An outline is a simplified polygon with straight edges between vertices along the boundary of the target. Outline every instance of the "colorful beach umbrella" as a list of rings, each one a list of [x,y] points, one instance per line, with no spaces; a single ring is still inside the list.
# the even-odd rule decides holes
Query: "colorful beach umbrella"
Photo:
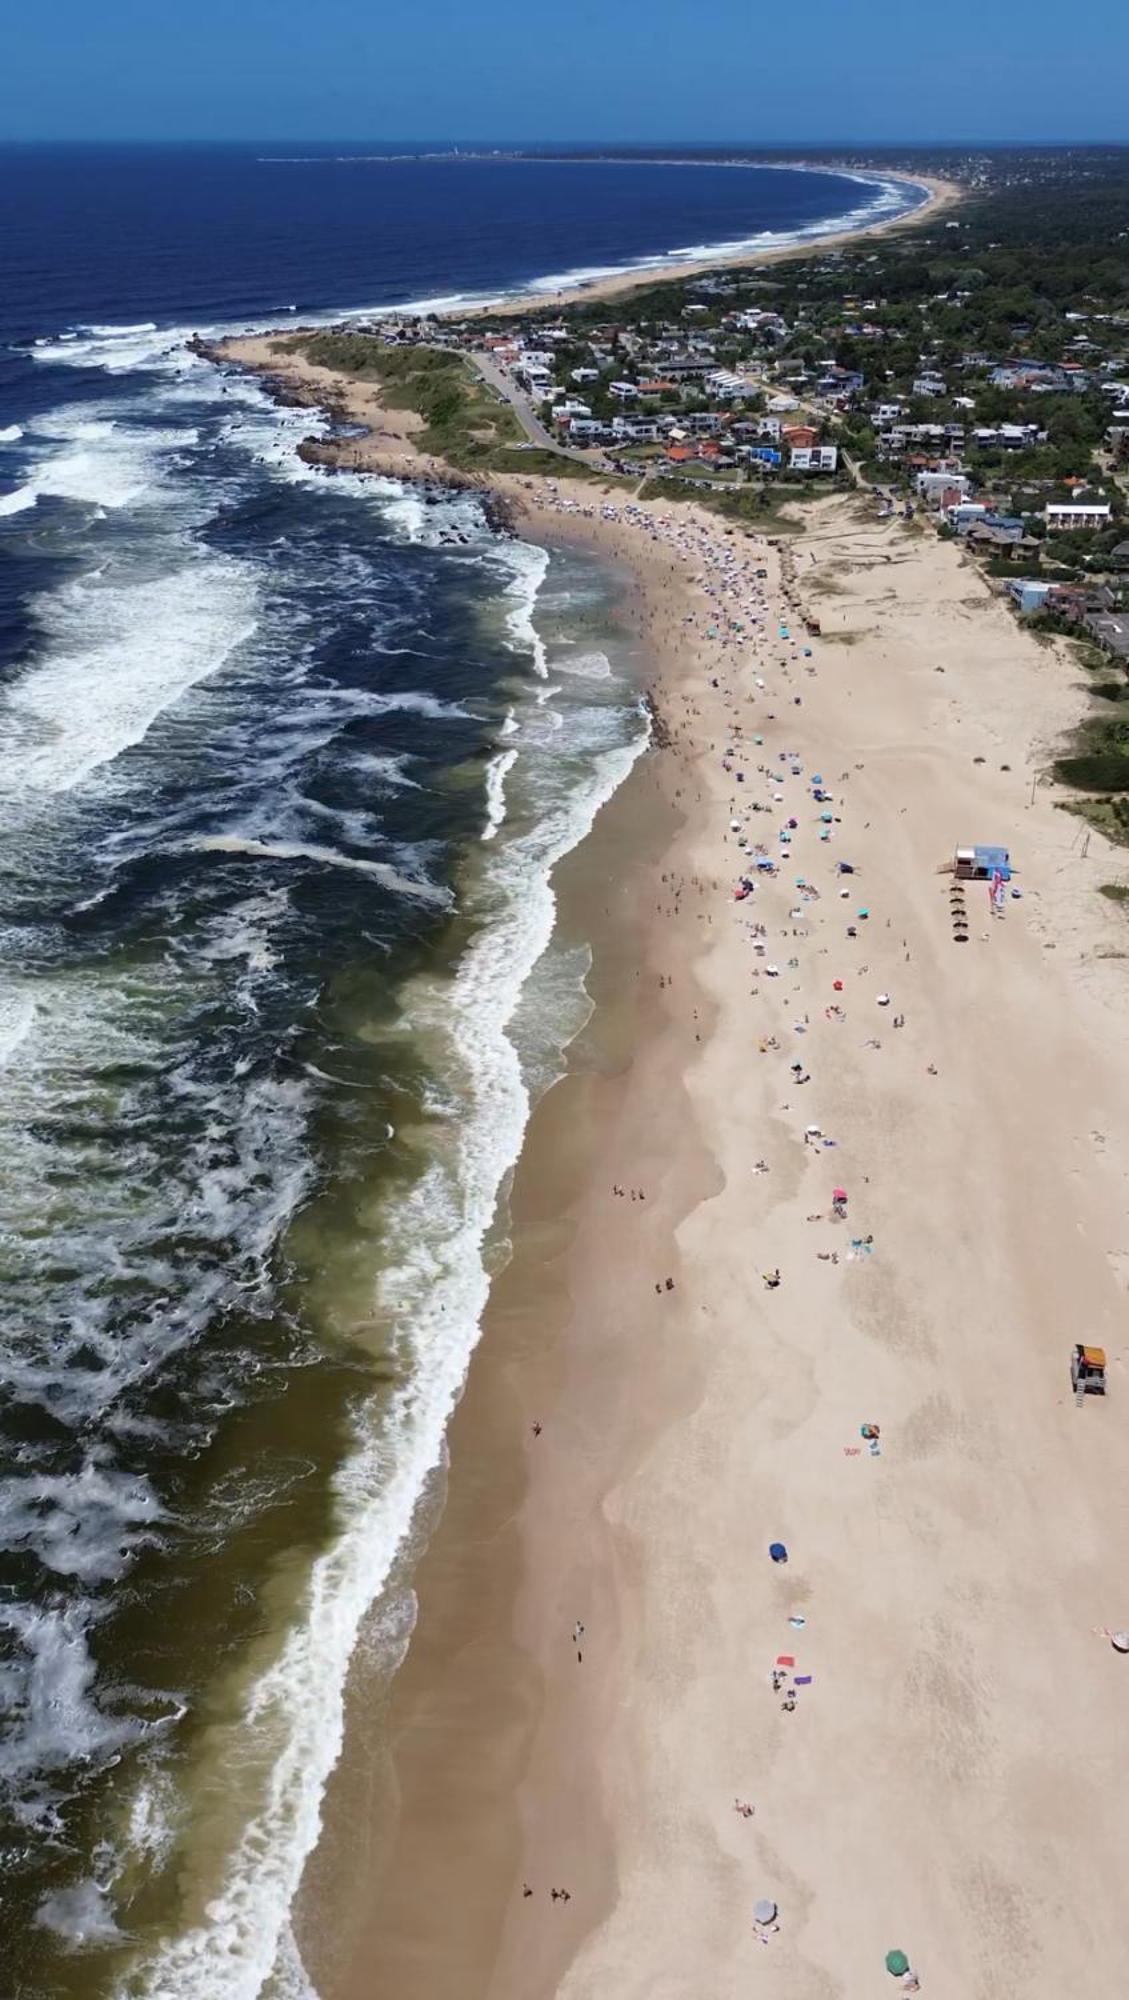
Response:
[[[909,1971],[909,1960],[904,1951],[895,1948],[887,1952],[885,1962],[887,1971],[895,1976],[902,1976]]]
[[[760,1899],[755,1903],[753,1913],[755,1921],[761,1925],[771,1924],[777,1916],[777,1906],[775,1902],[769,1899]]]

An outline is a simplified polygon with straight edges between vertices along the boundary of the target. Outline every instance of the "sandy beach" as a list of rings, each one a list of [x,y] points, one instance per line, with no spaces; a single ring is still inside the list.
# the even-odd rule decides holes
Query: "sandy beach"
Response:
[[[793,259],[836,251],[866,236],[891,233],[919,225],[953,209],[966,195],[960,184],[935,177],[890,171],[884,178],[903,181],[929,190],[929,199],[911,211],[773,249],[751,252],[744,250],[665,265],[650,265],[585,281],[550,292],[518,297],[499,304],[462,308],[446,317],[464,320],[476,317],[508,317],[529,312],[532,307],[551,309],[619,297],[664,280],[681,280],[723,270],[751,269]]]
[[[817,2000],[901,1991],[884,1955],[903,1949],[927,1993],[1059,1995],[1082,1964],[1098,1986],[1116,1986],[1123,1956],[1116,1911],[1124,1812],[1115,1775],[1129,1746],[1123,1662],[1108,1635],[1129,1622],[1120,1531],[1129,1102],[1123,918],[1096,890],[1122,873],[1119,855],[1057,808],[1038,774],[1083,702],[1067,659],[1024,634],[956,549],[838,497],[810,510],[804,532],[776,547],[696,510],[513,479],[528,535],[588,542],[630,570],[626,617],[661,717],[654,746],[559,873],[562,927],[593,942],[595,1016],[563,1081],[535,1113],[513,1191],[514,1257],[498,1280],[451,1438],[447,1511],[420,1567],[414,1640],[387,1703],[354,1670],[349,1738],[298,1913],[298,1940],[323,2000],[683,2000],[695,1993]],[[957,842],[1009,846],[1018,890],[993,917],[983,884],[966,889],[967,942],[956,939],[946,865]],[[1107,1347],[1111,1394],[1075,1407],[1067,1371],[1075,1339]]]

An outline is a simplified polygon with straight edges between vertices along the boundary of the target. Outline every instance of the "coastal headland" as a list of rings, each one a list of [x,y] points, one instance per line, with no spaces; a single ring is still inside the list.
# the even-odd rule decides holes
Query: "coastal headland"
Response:
[[[1098,1986],[1120,1978],[1121,1764],[1129,1750],[1124,1668],[1110,1635],[1126,1624],[1121,1520],[1129,1084],[1121,914],[1096,894],[1114,866],[1099,834],[1084,842],[1039,778],[1084,704],[1064,655],[1020,629],[961,551],[847,493],[808,507],[800,533],[763,534],[682,501],[637,499],[621,486],[512,474],[494,480],[523,536],[587,545],[622,567],[623,610],[660,723],[652,746],[557,877],[561,926],[592,945],[594,1014],[567,1075],[536,1110],[511,1194],[513,1254],[496,1285],[451,1437],[447,1509],[418,1571],[415,1637],[388,1698],[354,1664],[348,1738],[296,1916],[300,1948],[322,2000],[685,2000],[689,1994],[828,2000],[899,1990],[885,1957],[903,1951],[926,1993],[1062,1995],[1083,1965]],[[359,385],[263,342],[228,342],[220,354],[366,426],[335,454],[349,468],[441,480],[444,465],[416,451],[417,425]],[[953,848],[979,841],[1007,847],[1016,873],[994,914],[987,883],[954,884]],[[1106,1347],[1110,1395],[1076,1407],[1068,1370],[1076,1340]]]

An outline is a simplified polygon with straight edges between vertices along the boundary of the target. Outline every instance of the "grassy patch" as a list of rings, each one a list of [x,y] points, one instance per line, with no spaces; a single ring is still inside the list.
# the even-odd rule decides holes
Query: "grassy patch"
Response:
[[[566,479],[595,480],[612,487],[634,489],[636,481],[608,474],[596,465],[531,446],[526,449],[503,446],[493,448],[490,460],[490,470],[514,474]]]
[[[1117,904],[1124,905],[1129,904],[1129,884],[1121,883],[1100,884],[1099,894]]]
[[[465,471],[488,471],[494,467],[501,452],[507,453],[507,469],[518,469],[513,447],[521,445],[524,435],[513,411],[490,390],[463,355],[429,347],[391,347],[368,335],[327,332],[300,337],[291,343],[316,365],[379,387],[382,402],[389,408],[410,410],[420,415],[425,426],[416,440],[422,449]],[[550,460],[555,468],[568,462],[548,453],[536,454],[520,454],[525,462],[537,456]],[[526,470],[542,469],[526,462]]]

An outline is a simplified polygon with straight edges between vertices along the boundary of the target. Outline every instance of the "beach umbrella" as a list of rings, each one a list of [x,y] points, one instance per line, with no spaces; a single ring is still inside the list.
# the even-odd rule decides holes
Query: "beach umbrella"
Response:
[[[832,1199],[837,1202],[846,1202],[848,1198],[846,1189],[841,1187],[836,1187],[833,1191]]]
[[[1123,1654],[1129,1653],[1129,1632],[1121,1630],[1111,1634],[1111,1641],[1114,1649]]]
[[[887,1952],[885,1962],[887,1971],[895,1976],[902,1976],[909,1971],[909,1960],[904,1951],[895,1948]]]
[[[771,1924],[777,1917],[777,1906],[775,1902],[766,1898],[758,1900],[755,1904],[753,1913],[755,1922],[761,1925]]]
[[[770,1557],[775,1564],[786,1563],[788,1559],[788,1553],[785,1545],[780,1542],[774,1542],[768,1546]]]

